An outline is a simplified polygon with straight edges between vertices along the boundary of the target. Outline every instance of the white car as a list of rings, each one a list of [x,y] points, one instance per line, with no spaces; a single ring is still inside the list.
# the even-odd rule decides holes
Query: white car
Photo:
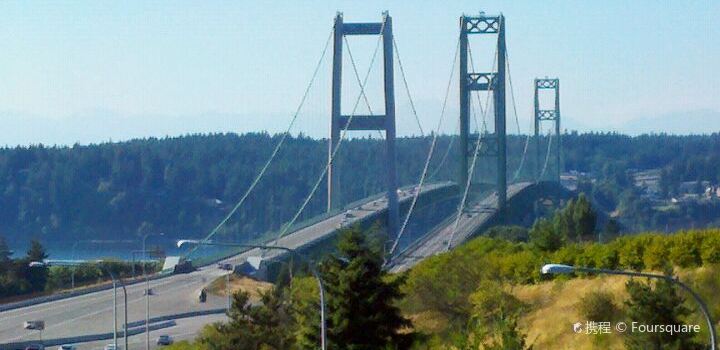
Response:
[[[107,344],[106,346],[105,344],[104,350],[119,350],[122,348],[119,346],[116,347],[114,344]]]
[[[77,350],[77,349],[74,345],[70,345],[66,344],[65,345],[61,345],[56,349],[59,350]]]

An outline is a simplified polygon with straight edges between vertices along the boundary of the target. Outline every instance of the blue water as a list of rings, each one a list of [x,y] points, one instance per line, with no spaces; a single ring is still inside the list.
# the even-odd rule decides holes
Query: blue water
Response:
[[[63,242],[49,243],[40,242],[42,243],[50,259],[67,260],[75,259],[86,260],[109,258],[124,260],[131,260],[133,255],[132,251],[136,251],[135,255],[135,259],[141,258],[142,242],[133,243],[112,244],[108,243],[87,243],[83,242],[76,245],[73,251],[73,244],[67,244]],[[157,246],[169,256],[176,255],[181,255],[189,250],[184,246],[182,250],[177,248],[174,240],[172,241],[147,243],[147,250],[153,249]],[[11,248],[14,252],[13,257],[18,258],[24,256],[30,244],[11,245]]]

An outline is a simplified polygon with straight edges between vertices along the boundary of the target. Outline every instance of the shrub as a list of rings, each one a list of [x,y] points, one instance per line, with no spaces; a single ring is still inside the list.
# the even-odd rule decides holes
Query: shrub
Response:
[[[701,250],[701,258],[703,264],[713,264],[720,263],[720,231],[716,230],[712,230],[707,232],[705,237],[702,243]]]
[[[681,267],[692,267],[699,266],[702,262],[700,254],[700,248],[702,244],[702,236],[696,231],[689,232],[683,232],[673,235],[671,239],[669,254],[669,257],[672,263]]]
[[[647,269],[660,270],[666,267],[669,261],[669,249],[668,245],[669,237],[660,235],[654,235],[650,241],[644,252],[643,261]]]
[[[576,305],[577,310],[584,320],[599,322],[607,322],[617,319],[620,312],[618,307],[614,302],[612,293],[601,291],[591,291],[584,295]]]

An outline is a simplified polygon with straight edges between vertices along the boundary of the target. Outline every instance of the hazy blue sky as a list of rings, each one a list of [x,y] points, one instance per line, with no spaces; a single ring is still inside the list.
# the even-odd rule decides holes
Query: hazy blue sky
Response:
[[[522,131],[526,133],[531,122],[532,79],[538,76],[557,76],[561,79],[564,128],[584,130],[707,132],[720,130],[720,1],[650,1],[338,1],[169,1],[157,2],[135,1],[0,1],[0,144],[58,143],[65,144],[127,139],[133,137],[176,135],[192,132],[241,132],[257,130],[281,131],[286,127],[330,32],[335,11],[344,11],[346,21],[378,21],[385,8],[393,15],[395,35],[425,130],[435,127],[456,43],[458,15],[483,10],[492,15],[502,11],[507,19],[507,42]],[[327,135],[330,80],[328,55],[296,130],[321,138]],[[402,135],[417,133],[397,70],[398,131]],[[352,50],[363,73],[374,43],[373,38],[349,38]],[[489,70],[493,54],[489,38],[473,38],[476,64]],[[374,109],[381,110],[379,70],[375,70],[367,86]],[[443,131],[453,131],[457,120],[457,83],[453,83],[448,117]],[[345,112],[349,111],[356,90],[352,75],[346,75]]]

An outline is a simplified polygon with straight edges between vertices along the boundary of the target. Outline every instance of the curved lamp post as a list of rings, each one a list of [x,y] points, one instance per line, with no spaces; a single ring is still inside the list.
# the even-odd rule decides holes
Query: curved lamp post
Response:
[[[110,276],[112,281],[113,287],[113,343],[117,349],[117,289],[116,289],[118,281],[123,289],[124,299],[124,329],[123,334],[125,349],[128,349],[128,329],[127,292],[126,287],[122,280],[115,277],[112,271],[109,267],[106,267],[106,271]],[[78,266],[79,264],[74,262],[70,263],[58,263],[39,261],[33,261],[29,263],[29,268],[36,268],[56,265],[63,266]],[[105,262],[101,260],[93,262],[97,264]]]
[[[143,271],[143,275],[145,279],[145,283],[146,287],[145,289],[146,301],[146,318],[145,322],[146,344],[146,350],[150,350],[150,331],[149,327],[150,313],[150,293],[149,280],[148,276],[146,272],[147,252],[146,247],[146,241],[149,236],[155,235],[160,236],[164,235],[164,233],[148,233],[143,236],[142,244],[143,260],[143,265],[142,263]]]
[[[669,281],[678,285],[683,289],[690,293],[700,306],[702,312],[708,325],[710,335],[711,349],[716,350],[716,333],[711,315],[705,303],[699,295],[688,286],[682,282],[676,277],[658,274],[654,274],[639,272],[582,267],[560,264],[545,264],[540,271],[544,274],[568,274],[576,272],[581,272],[597,274],[609,274],[651,278]]]
[[[326,350],[326,332],[325,309],[325,292],[323,282],[319,274],[309,260],[302,255],[298,253],[295,249],[279,246],[258,245],[252,244],[221,243],[206,241],[185,239],[183,240],[178,240],[177,243],[178,248],[179,248],[186,244],[236,247],[254,249],[269,249],[282,250],[290,253],[296,256],[300,259],[308,263],[308,266],[311,272],[317,281],[319,289],[320,309],[321,350]]]

